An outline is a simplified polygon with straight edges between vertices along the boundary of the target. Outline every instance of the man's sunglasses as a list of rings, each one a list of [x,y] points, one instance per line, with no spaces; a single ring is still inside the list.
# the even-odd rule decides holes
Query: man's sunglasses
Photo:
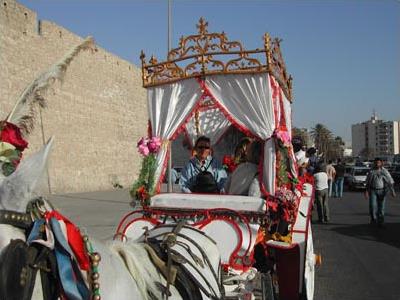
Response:
[[[205,149],[210,149],[210,146],[198,146],[197,148],[200,150]]]

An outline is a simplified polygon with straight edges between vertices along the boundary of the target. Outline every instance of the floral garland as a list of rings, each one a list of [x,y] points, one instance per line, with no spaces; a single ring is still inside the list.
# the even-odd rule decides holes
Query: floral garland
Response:
[[[285,186],[277,189],[274,198],[270,196],[267,200],[267,211],[269,211],[269,216],[272,223],[277,223],[281,220],[291,224],[295,222],[296,217],[301,193],[297,190],[293,191]]]
[[[302,185],[297,178],[292,175],[290,171],[289,149],[291,146],[291,141],[289,133],[286,131],[276,130],[274,133],[276,143],[277,173],[277,189],[275,192],[275,196],[269,196],[267,200],[267,204],[270,220],[275,224],[282,220],[288,223],[294,224],[297,214],[299,201],[302,194]]]
[[[137,144],[138,151],[143,157],[140,173],[138,179],[134,183],[130,191],[130,194],[134,201],[139,201],[143,207],[148,206],[150,198],[154,193],[155,177],[155,173],[157,166],[157,161],[156,157],[161,147],[161,139],[157,137],[147,138],[142,137]]]
[[[290,184],[292,177],[290,173],[289,160],[289,155],[288,151],[291,146],[291,141],[290,136],[287,131],[276,130],[273,135],[276,141],[277,165],[277,186],[281,186]]]
[[[28,142],[23,138],[19,127],[9,122],[4,121],[0,123],[0,176],[8,176],[14,172],[19,164],[22,157],[22,153],[28,146]]]

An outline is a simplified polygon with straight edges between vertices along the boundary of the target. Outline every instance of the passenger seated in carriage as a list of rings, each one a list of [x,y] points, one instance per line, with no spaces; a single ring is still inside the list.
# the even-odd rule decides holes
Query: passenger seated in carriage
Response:
[[[223,165],[227,172],[229,177],[229,174],[233,173],[233,172],[239,164],[247,161],[247,152],[248,148],[252,141],[252,139],[248,137],[243,137],[245,138],[240,139],[239,143],[235,146],[234,153],[231,157],[231,155],[225,155],[223,158]]]
[[[262,147],[262,142],[258,141],[253,141],[247,147],[246,156],[246,161],[239,164],[235,170],[230,176],[227,181],[225,185],[226,194],[255,196],[259,197],[261,196],[259,180],[258,179],[258,167],[259,165]]]
[[[194,151],[194,155],[182,170],[179,182],[182,192],[187,193],[224,193],[224,185],[227,178],[227,174],[222,165],[217,159],[212,157],[211,152],[211,142],[209,138],[205,136],[201,136],[195,141]]]
[[[238,144],[235,148],[234,153],[234,162],[236,165],[237,166],[240,164],[248,161],[247,155],[251,142],[252,144],[252,139],[248,137],[245,137],[241,139]]]

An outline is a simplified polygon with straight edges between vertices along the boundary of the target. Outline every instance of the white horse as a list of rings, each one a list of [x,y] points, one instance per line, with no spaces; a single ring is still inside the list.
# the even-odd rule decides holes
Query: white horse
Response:
[[[110,241],[107,245],[90,238],[94,251],[101,255],[101,260],[98,267],[99,273],[100,294],[102,299],[109,300],[118,299],[165,299],[165,294],[159,286],[167,286],[167,282],[151,261],[143,243]],[[8,177],[0,179],[0,210],[21,213],[25,213],[27,204],[34,196],[34,191],[45,170],[47,158],[51,147],[51,140],[41,151],[22,161],[16,171]],[[27,240],[23,230],[8,224],[0,224],[0,255],[12,239]],[[217,247],[212,242],[205,245],[207,254],[212,254],[211,260],[213,265],[218,265],[220,261]],[[36,280],[34,293],[32,299],[42,299],[40,284],[40,280]],[[170,294],[169,299],[183,299],[174,286],[169,286]],[[213,299],[222,298],[221,292],[208,297],[202,292],[203,299],[211,298]]]

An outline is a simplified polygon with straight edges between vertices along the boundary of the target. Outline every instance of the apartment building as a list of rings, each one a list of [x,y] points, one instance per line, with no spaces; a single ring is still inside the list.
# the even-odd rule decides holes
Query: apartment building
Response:
[[[400,136],[399,131],[400,121],[386,121],[378,119],[377,115],[374,113],[370,120],[360,123],[352,125],[352,147],[354,156],[360,156],[367,159],[372,159],[377,156],[388,159],[399,153]]]

